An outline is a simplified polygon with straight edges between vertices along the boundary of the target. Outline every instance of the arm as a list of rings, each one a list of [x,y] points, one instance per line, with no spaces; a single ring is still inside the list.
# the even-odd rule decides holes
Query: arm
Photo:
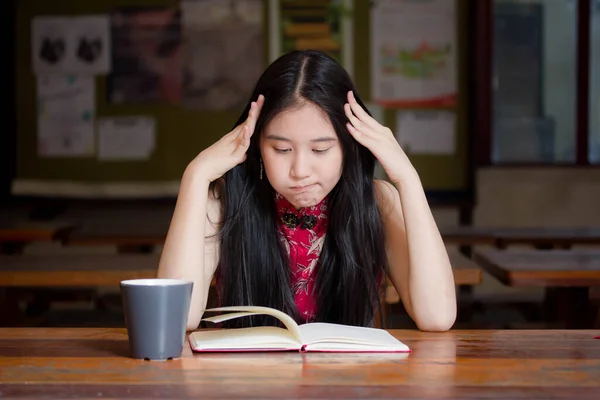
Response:
[[[260,95],[256,102],[251,102],[247,119],[211,146],[200,153],[187,167],[182,179],[176,205],[161,257],[157,274],[158,278],[173,278],[190,280],[194,282],[187,325],[188,330],[197,329],[207,302],[210,284],[218,263],[218,249],[217,226],[221,215],[219,201],[213,197],[209,189],[210,182],[214,182],[235,166],[245,161],[246,155],[259,113],[264,103],[264,96]]]
[[[382,215],[386,238],[386,251],[388,258],[390,279],[398,292],[409,315],[421,330],[430,331],[444,331],[450,329],[456,319],[456,299],[454,278],[446,249],[429,208],[422,187],[416,175],[396,187],[385,181],[376,181],[376,191]]]
[[[389,128],[383,127],[360,106],[353,93],[348,92],[348,102],[344,107],[348,119],[347,128],[351,135],[361,144],[370,150],[379,161],[393,185],[380,183],[376,185],[386,236],[386,247],[390,268],[390,277],[410,316],[421,330],[442,331],[450,329],[456,319],[456,298],[453,274],[445,247],[430,210],[424,191],[417,173]]]
[[[192,330],[198,327],[207,302],[211,281],[217,266],[218,256],[217,224],[220,217],[219,202],[209,192],[209,182],[192,162],[186,170],[183,176],[175,209],[160,259],[157,276],[161,278],[170,278],[190,280],[194,283],[187,323],[187,329]]]

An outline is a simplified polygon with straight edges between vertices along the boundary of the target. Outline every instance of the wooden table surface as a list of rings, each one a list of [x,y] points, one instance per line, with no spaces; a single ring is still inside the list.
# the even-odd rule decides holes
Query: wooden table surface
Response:
[[[600,332],[588,331],[452,331],[444,333],[428,333],[417,331],[389,331],[412,348],[411,354],[259,353],[238,353],[193,355],[186,342],[182,358],[163,362],[142,361],[129,358],[128,342],[125,329],[55,328],[0,328],[0,398],[73,398],[77,397],[102,398],[378,398],[451,399],[596,399],[600,398],[600,340],[592,338]]]
[[[568,248],[579,244],[600,245],[600,228],[588,227],[560,228],[562,227],[491,227],[469,226],[458,226],[454,227],[444,227],[440,228],[443,239],[448,244],[471,245],[492,245],[500,248],[504,248],[510,245],[519,244],[532,245],[541,248]]]
[[[121,280],[147,278],[155,278],[160,256],[156,254],[64,254],[42,255],[26,254],[24,255],[0,255],[0,287],[60,287],[97,286],[118,286]]]
[[[77,222],[68,220],[46,221],[35,221],[22,218],[8,217],[2,219],[0,223],[0,253],[18,253],[24,245],[34,242],[47,242],[55,240],[64,233],[75,227]]]
[[[509,250],[481,249],[483,250],[476,250],[473,257],[476,263],[503,283],[510,286],[576,287],[600,286],[600,250],[575,249],[571,250]]]
[[[593,326],[596,321],[600,321],[600,312],[595,311],[591,306],[589,295],[590,287],[600,287],[600,250],[575,249],[569,250],[522,250],[510,249],[506,250],[488,249],[475,250],[473,258],[481,267],[505,285],[510,286],[534,286],[546,288],[545,304],[547,320],[564,322],[566,327],[575,328],[588,328]]]

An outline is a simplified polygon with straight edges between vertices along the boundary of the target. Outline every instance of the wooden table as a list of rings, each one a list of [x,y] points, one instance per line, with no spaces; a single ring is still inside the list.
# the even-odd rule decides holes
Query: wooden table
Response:
[[[118,286],[121,280],[131,279],[150,278],[155,278],[160,256],[155,254],[97,254],[83,255],[77,254],[33,255],[27,254],[25,255],[10,255],[0,256],[0,286],[9,287],[45,287]]]
[[[18,307],[18,302],[23,296],[23,290],[30,294],[35,293],[34,300],[29,304],[28,308],[40,311],[49,309],[51,302],[59,299],[71,301],[92,296],[94,291],[89,288],[106,287],[118,287],[121,280],[156,277],[159,255],[151,254],[109,254],[75,255],[68,254],[42,255],[20,254],[22,255],[0,255],[0,297],[2,305],[0,309],[0,326],[10,326],[21,320],[25,321]],[[102,299],[96,299],[97,306],[102,307]]]
[[[502,230],[496,234],[499,242],[498,247],[505,248],[510,245],[521,244],[531,244],[540,249],[568,249],[575,245],[600,245],[600,228],[530,228],[506,229]]]
[[[448,244],[455,244],[467,246],[476,245],[491,245],[502,249],[511,245],[520,244],[531,245],[539,249],[549,249],[553,248],[562,249],[566,249],[579,244],[596,245],[600,245],[600,228],[560,228],[538,227],[513,227],[515,228],[496,227],[457,226],[459,227],[445,227],[440,229],[444,241]]]
[[[559,314],[569,327],[589,327],[590,310],[589,297],[589,287],[600,286],[600,250],[585,250],[581,249],[565,250],[505,250],[486,249],[475,251],[473,258],[485,270],[504,284],[508,286],[539,286],[551,289],[548,294],[547,302],[555,304],[547,304],[550,310]]]
[[[496,240],[495,231],[493,228],[472,226],[448,226],[444,227],[440,227],[440,233],[445,243],[455,245],[496,245]]]
[[[23,255],[0,255],[0,289],[7,289],[5,293],[0,296],[0,327],[11,321],[22,319],[17,304],[19,298],[18,293],[8,291],[9,289],[36,288],[36,303],[39,307],[48,308],[50,302],[57,298],[56,288],[60,289],[64,299],[75,298],[90,291],[81,288],[118,287],[122,280],[152,278],[156,277],[160,256],[156,254],[93,254],[89,255],[71,254],[37,255],[27,254]],[[97,306],[102,307],[102,299],[97,299]],[[211,290],[215,290],[215,281],[213,280]],[[212,296],[216,295],[211,291]]]
[[[77,222],[64,220],[56,221],[35,221],[23,218],[9,217],[1,219],[0,226],[0,254],[12,254],[21,252],[24,246],[30,243],[37,242],[47,242],[55,240],[61,235],[76,226]]]
[[[429,333],[407,330],[390,332],[413,349],[411,354],[271,353],[238,353],[193,355],[186,343],[182,358],[165,362],[142,361],[129,358],[128,342],[125,329],[34,329],[9,328],[0,330],[0,398],[191,398],[371,398],[456,399],[598,399],[600,395],[600,341],[592,338],[599,332],[587,331],[454,331],[443,333]]]
[[[36,242],[48,242],[53,241],[75,227],[77,223],[71,220],[41,221],[35,221],[30,219],[25,215],[16,210],[7,214],[7,211],[3,211],[0,215],[0,258],[5,257],[6,254],[12,254],[7,257],[20,257],[24,247],[28,244]],[[4,317],[5,321],[0,321],[0,325],[15,318],[18,313],[18,294],[13,290],[7,289],[0,283],[0,303],[2,306],[0,309],[0,317]],[[4,264],[0,260],[0,275]]]
[[[126,207],[105,208],[73,211],[65,215],[82,219],[82,223],[78,228],[71,231],[61,237],[63,244],[70,246],[98,246],[115,245],[121,253],[130,252],[148,252],[155,246],[163,244],[169,227],[173,211],[172,205],[154,206],[141,205],[136,208]]]

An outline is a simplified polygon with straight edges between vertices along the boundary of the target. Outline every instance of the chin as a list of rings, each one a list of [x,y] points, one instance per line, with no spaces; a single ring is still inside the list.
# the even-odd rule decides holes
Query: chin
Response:
[[[301,208],[313,206],[319,203],[323,198],[323,197],[312,195],[293,195],[293,194],[289,196],[291,197],[287,197],[288,201],[297,208]]]
[[[297,208],[301,208],[308,207],[318,204],[318,201],[314,199],[293,199],[289,201]]]

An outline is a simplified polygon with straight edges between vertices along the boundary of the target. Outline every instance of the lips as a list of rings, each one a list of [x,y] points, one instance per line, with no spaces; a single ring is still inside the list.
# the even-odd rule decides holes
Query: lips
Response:
[[[316,184],[311,184],[309,185],[297,186],[291,187],[291,190],[296,191],[302,191],[307,190],[313,187]]]

